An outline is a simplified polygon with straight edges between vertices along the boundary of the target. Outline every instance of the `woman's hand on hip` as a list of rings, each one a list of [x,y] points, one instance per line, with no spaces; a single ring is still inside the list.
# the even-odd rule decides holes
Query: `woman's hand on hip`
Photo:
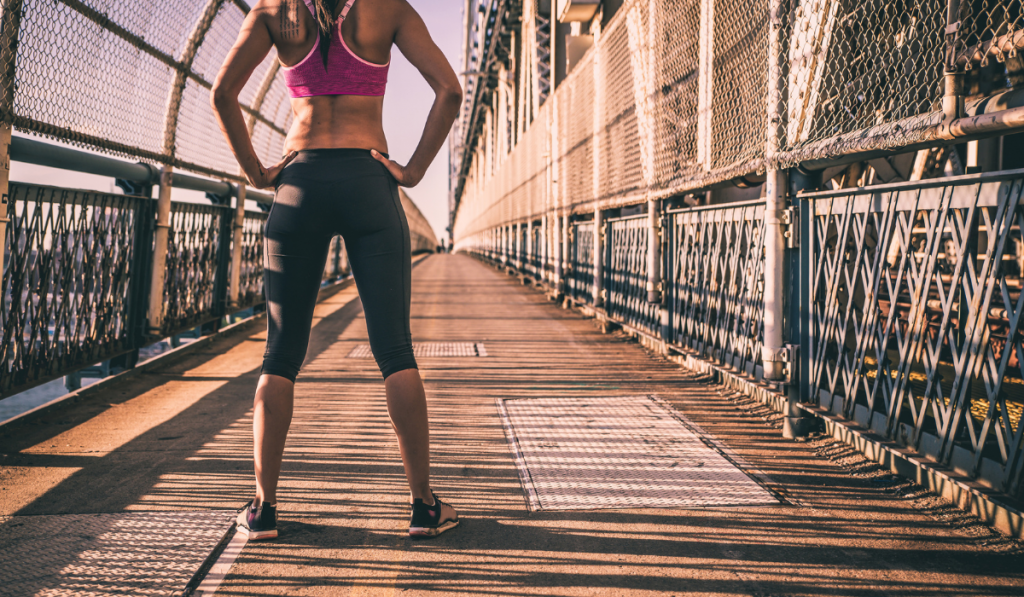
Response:
[[[395,179],[400,186],[407,187],[414,187],[423,179],[423,173],[415,173],[407,166],[402,166],[390,159],[385,157],[376,150],[371,150],[371,156],[383,164]]]
[[[258,189],[273,188],[276,184],[277,179],[285,167],[297,156],[297,152],[292,151],[276,164],[268,168],[262,166],[262,164],[257,164],[258,168],[258,172],[254,173],[246,173],[246,175],[249,185]]]

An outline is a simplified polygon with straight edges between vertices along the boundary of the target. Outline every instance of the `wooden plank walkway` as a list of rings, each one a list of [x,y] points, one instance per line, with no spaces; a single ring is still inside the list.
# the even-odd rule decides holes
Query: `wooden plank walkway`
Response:
[[[461,509],[463,526],[431,542],[407,539],[408,494],[383,398],[383,385],[373,360],[346,358],[367,336],[354,288],[345,289],[318,305],[309,355],[296,390],[296,409],[282,477],[280,539],[245,547],[217,595],[759,595],[1020,595],[1024,582],[1024,559],[1018,545],[869,469],[828,441],[789,442],[748,403],[732,398],[620,335],[602,335],[591,321],[548,302],[542,294],[466,256],[438,255],[414,268],[413,332],[416,342],[484,342],[488,358],[421,359],[430,406],[436,490]],[[258,374],[265,333],[215,342],[204,353],[124,383],[106,398],[78,406],[44,423],[0,436],[0,516],[241,507],[251,493],[251,399]],[[734,508],[529,512],[495,406],[495,398],[646,395],[660,395],[773,479],[774,486],[799,505]]]

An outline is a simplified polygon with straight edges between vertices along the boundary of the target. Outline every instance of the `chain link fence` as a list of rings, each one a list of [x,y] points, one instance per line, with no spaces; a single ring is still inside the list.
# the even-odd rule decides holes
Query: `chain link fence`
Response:
[[[948,144],[942,133],[944,71],[961,72],[968,116],[994,109],[989,97],[1024,84],[1024,15],[1021,0],[873,0],[857,3],[838,0],[779,1],[780,37],[779,80],[769,81],[770,3],[758,0],[625,1],[605,28],[593,27],[593,45],[544,104],[510,153],[487,141],[503,123],[493,116],[485,126],[453,216],[456,241],[508,222],[535,220],[549,211],[578,214],[694,192],[734,179],[759,181],[768,167],[785,168],[867,152],[890,152]],[[778,120],[779,142],[766,162],[769,112]],[[781,95],[777,108],[769,105],[769,87],[777,87]],[[898,167],[883,180],[911,177]]]
[[[508,157],[478,148],[453,212],[456,247],[506,263],[506,234],[537,220],[567,222],[567,239],[532,251],[564,252],[563,271],[548,278],[548,290],[606,319],[631,327],[690,364],[787,411],[787,422],[802,410],[869,429],[887,444],[944,468],[918,470],[938,490],[966,481],[1018,498],[1024,491],[1024,347],[1021,343],[1024,261],[1024,170],[992,171],[1016,162],[1014,134],[1024,129],[1024,4],[1019,0],[781,0],[776,3],[740,0],[625,1],[612,18],[579,25],[578,35],[593,34],[593,47],[577,59]],[[981,146],[965,142],[1000,135],[1001,158],[981,167]],[[1000,507],[977,492],[962,496],[977,512]],[[524,169],[525,143],[549,149]],[[987,520],[1019,535],[1020,528],[986,513]],[[639,203],[658,217],[637,217]]]
[[[236,37],[249,6],[240,0],[133,0],[129,2],[106,0],[4,0],[4,35],[0,55],[8,60],[0,68],[13,73],[12,103],[3,105],[1,117],[17,129],[114,155],[173,166],[221,178],[238,179],[238,167],[218,127],[208,99],[212,83]],[[254,147],[264,163],[278,161],[292,116],[284,100],[287,94],[273,50],[257,69],[239,97],[246,117],[252,122]]]

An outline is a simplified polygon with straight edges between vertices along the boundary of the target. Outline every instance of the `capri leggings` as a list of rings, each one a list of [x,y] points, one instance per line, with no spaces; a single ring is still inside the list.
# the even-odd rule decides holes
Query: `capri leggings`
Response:
[[[277,184],[274,203],[265,226],[264,284],[268,307],[268,337],[262,372],[295,380],[307,351],[313,314],[331,239],[342,234],[364,312],[371,350],[385,379],[395,372],[415,368],[410,329],[411,258],[409,229],[394,177],[364,149],[315,149],[301,151],[283,170]]]

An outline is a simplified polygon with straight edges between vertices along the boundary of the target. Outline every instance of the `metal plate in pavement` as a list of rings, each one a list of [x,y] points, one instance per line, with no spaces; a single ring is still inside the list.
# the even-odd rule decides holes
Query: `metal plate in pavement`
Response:
[[[426,343],[413,343],[414,357],[421,358],[452,357],[483,357],[488,355],[482,343],[458,342],[428,342]],[[370,358],[374,357],[368,344],[359,344],[349,353],[348,358]]]
[[[776,505],[781,502],[759,482],[744,472],[745,463],[664,402],[654,396],[590,397],[497,400],[531,510],[570,510],[648,508],[681,508],[738,505]]]
[[[235,512],[139,512],[108,514],[18,516],[0,519],[0,594],[26,596],[174,595],[183,590],[231,527],[235,518]]]

